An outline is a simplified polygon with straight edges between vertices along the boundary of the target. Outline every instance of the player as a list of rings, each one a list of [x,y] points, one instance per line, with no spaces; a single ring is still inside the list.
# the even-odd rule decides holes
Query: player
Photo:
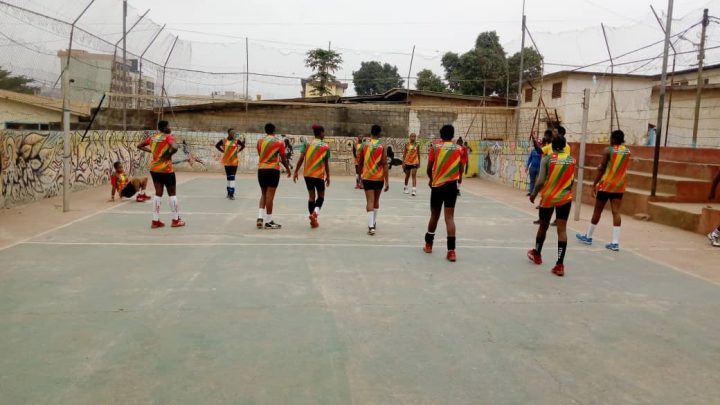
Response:
[[[138,149],[153,154],[149,165],[151,176],[155,189],[155,195],[153,199],[153,220],[151,224],[152,229],[158,228],[166,226],[159,218],[160,213],[161,201],[163,195],[164,189],[167,189],[170,201],[170,206],[173,217],[171,227],[182,227],[187,224],[179,217],[178,203],[176,195],[176,178],[172,164],[172,157],[178,150],[178,146],[169,126],[168,121],[162,120],[158,122],[158,131],[152,136],[145,138],[142,142],[137,145]]]
[[[591,223],[586,234],[576,234],[577,239],[590,246],[593,241],[593,233],[601,217],[603,210],[609,199],[611,205],[613,220],[612,241],[604,247],[610,250],[619,252],[619,244],[621,221],[620,211],[624,192],[626,187],[626,177],[631,154],[624,142],[624,133],[620,130],[616,130],[611,133],[611,144],[605,152],[602,162],[598,168],[598,173],[593,184],[593,194],[596,200]]]
[[[325,131],[323,127],[316,124],[312,126],[313,131],[315,138],[312,142],[303,144],[301,148],[292,181],[297,182],[300,167],[304,164],[304,178],[309,195],[308,206],[310,224],[313,229],[319,227],[318,217],[324,201],[326,185],[328,188],[330,184],[330,152],[329,145],[323,141],[325,136]]]
[[[387,151],[384,144],[380,139],[382,128],[378,125],[371,126],[371,138],[363,143],[358,160],[359,164],[358,169],[358,173],[361,177],[366,198],[366,210],[368,218],[368,235],[375,235],[377,218],[379,209],[379,201],[382,190],[386,192],[389,190],[388,166]]]
[[[403,160],[403,170],[405,174],[405,178],[403,191],[406,195],[409,193],[408,188],[409,179],[412,178],[412,196],[416,196],[417,178],[417,171],[421,164],[419,146],[416,141],[417,135],[414,133],[410,133],[409,140],[404,147]]]
[[[245,147],[245,141],[241,139],[236,138],[236,133],[235,129],[231,128],[227,131],[228,135],[226,138],[219,140],[215,146],[217,150],[223,153],[222,160],[225,170],[227,182],[227,198],[231,200],[235,200],[235,194],[236,184],[235,179],[239,163],[238,155]]]
[[[713,246],[720,247],[720,225],[718,225],[715,230],[708,234],[707,236]],[[714,200],[716,196],[716,191],[717,187],[720,183],[720,171],[719,169],[713,181],[711,186],[711,190],[709,196],[709,200]]]
[[[121,162],[118,161],[113,164],[115,172],[110,176],[111,184],[111,197],[110,201],[115,201],[115,193],[117,192],[120,198],[132,198],[137,192],[136,202],[142,202],[152,199],[146,193],[146,189],[148,180],[147,177],[135,177],[129,178],[124,171],[124,168]]]
[[[280,229],[281,225],[274,222],[272,218],[274,197],[280,178],[280,163],[286,169],[288,178],[292,175],[288,164],[285,152],[285,145],[283,141],[275,136],[275,126],[271,123],[266,123],[265,128],[266,136],[258,140],[257,144],[258,158],[258,180],[261,190],[261,195],[259,203],[259,211],[257,221],[257,229],[276,229]]]
[[[353,157],[355,162],[356,176],[356,184],[355,189],[362,189],[363,185],[360,177],[359,164],[359,160],[360,152],[362,145],[364,141],[362,136],[358,136],[352,146]]]
[[[424,252],[431,253],[435,234],[441,211],[444,205],[444,215],[447,231],[447,261],[456,262],[456,243],[454,213],[456,202],[458,196],[457,191],[458,184],[463,175],[463,168],[467,164],[466,155],[462,145],[452,142],[454,135],[454,126],[446,125],[440,129],[440,135],[443,143],[434,145],[429,151],[427,173],[430,180],[431,194],[430,202],[431,214],[425,239]]]
[[[556,215],[558,239],[558,259],[551,273],[561,277],[564,276],[564,259],[567,248],[567,235],[566,228],[572,202],[572,191],[575,169],[575,161],[570,154],[565,152],[566,142],[564,137],[555,137],[552,142],[552,153],[543,157],[535,188],[530,196],[530,200],[533,204],[539,193],[541,198],[540,207],[540,223],[536,237],[535,248],[528,251],[528,258],[536,264],[542,264],[541,252],[553,211]]]

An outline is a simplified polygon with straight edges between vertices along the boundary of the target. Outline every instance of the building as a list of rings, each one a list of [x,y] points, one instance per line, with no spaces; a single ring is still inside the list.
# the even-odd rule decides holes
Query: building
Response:
[[[305,98],[322,97],[317,92],[315,88],[319,82],[308,79],[302,79],[301,82],[302,89],[301,94],[301,98]],[[348,83],[343,83],[336,81],[329,84],[329,89],[333,96],[339,97],[343,97],[348,87]]]
[[[536,107],[540,106],[539,113],[540,131],[557,121],[566,128],[568,140],[578,141],[582,132],[582,124],[584,89],[590,88],[588,119],[588,142],[603,142],[609,137],[611,114],[613,119],[613,129],[617,129],[617,121],[626,134],[627,143],[641,143],[646,135],[651,93],[656,80],[651,76],[626,74],[611,74],[597,72],[561,71],[545,75],[542,79],[523,85],[521,120],[523,127],[530,127],[526,124],[532,121]],[[616,110],[611,113],[611,86],[614,90]]]
[[[20,93],[4,90],[0,90],[0,129],[21,129],[42,130],[61,129],[63,108],[62,107],[62,100],[39,96]],[[71,125],[78,123],[80,118],[84,118],[89,116],[89,107],[77,104],[71,104]]]
[[[138,66],[138,61],[133,59],[123,63],[122,58],[108,54],[91,53],[83,50],[72,50],[69,69],[71,82],[70,89],[70,96],[72,100],[97,106],[105,92],[115,93],[153,96],[155,92],[155,87],[153,79],[141,75]],[[117,108],[127,107],[131,109],[144,108],[152,108],[154,104],[152,98],[120,97],[111,97],[104,102],[104,107]],[[68,53],[66,49],[56,53],[61,60],[61,69],[66,66]]]

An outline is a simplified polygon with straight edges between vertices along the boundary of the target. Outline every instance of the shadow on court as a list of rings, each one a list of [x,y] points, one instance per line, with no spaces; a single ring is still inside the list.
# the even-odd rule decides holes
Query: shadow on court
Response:
[[[177,187],[181,214],[188,227],[171,229],[167,197],[162,204],[166,228],[150,230],[150,203],[129,202],[0,252],[0,403],[188,403],[408,403],[534,403],[717,403],[720,393],[720,288],[645,260],[628,252],[613,253],[569,243],[564,280],[549,274],[557,250],[552,228],[544,249],[545,265],[535,266],[524,257],[534,240],[533,217],[493,201],[464,192],[457,205],[458,263],[444,260],[444,222],[440,223],[432,256],[420,251],[429,213],[428,190],[420,186],[417,198],[404,195],[398,181],[382,196],[376,236],[367,236],[364,196],[349,178],[336,178],[328,191],[318,230],[309,228],[305,187],[284,179],[279,187],[273,217],[282,230],[256,230],[258,185],[248,178],[238,182],[237,201],[226,200],[223,178],[195,178]]]

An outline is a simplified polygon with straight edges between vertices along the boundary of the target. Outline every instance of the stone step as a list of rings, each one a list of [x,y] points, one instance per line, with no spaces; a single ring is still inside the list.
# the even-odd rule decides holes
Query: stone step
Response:
[[[681,176],[665,174],[658,174],[657,187],[657,191],[664,193],[673,195],[678,197],[672,201],[698,202],[705,201],[709,193],[711,185],[711,180],[702,180]],[[652,174],[633,170],[628,170],[627,179],[627,185],[633,188],[647,191],[651,190],[652,180]],[[590,167],[586,166],[585,173],[585,179],[594,180],[598,170],[596,167]]]
[[[663,224],[684,229],[689,231],[706,234],[716,227],[720,222],[720,204],[716,203],[684,203],[662,202],[649,202],[648,207],[648,213],[652,221]]]
[[[716,164],[670,161],[660,161],[658,167],[658,173],[683,177],[693,179],[711,181],[720,169],[720,161]],[[652,173],[654,160],[632,156],[629,167],[632,171],[641,172]],[[596,167],[602,163],[603,155],[586,155],[585,168]]]

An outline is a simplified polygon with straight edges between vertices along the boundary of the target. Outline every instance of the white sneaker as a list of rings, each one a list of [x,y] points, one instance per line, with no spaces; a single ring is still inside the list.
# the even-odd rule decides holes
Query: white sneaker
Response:
[[[403,193],[406,194],[410,193],[409,192],[407,188],[408,187],[404,187],[403,189]]]
[[[413,196],[416,196],[416,191],[414,188],[411,195]]]

